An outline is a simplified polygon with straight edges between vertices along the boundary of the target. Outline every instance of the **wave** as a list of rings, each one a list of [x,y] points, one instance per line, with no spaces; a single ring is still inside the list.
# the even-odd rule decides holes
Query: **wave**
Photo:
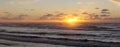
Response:
[[[61,37],[68,38],[81,39],[95,40],[103,41],[114,42],[120,42],[119,39],[120,39],[120,35],[119,34],[120,32],[115,32],[105,31],[75,31],[71,30],[73,31],[69,30],[48,30],[50,29],[46,30],[45,29],[43,30],[32,31],[27,29],[28,30],[20,31],[23,29],[18,30],[17,28],[17,31],[12,31],[13,29],[11,31],[5,30],[1,30],[0,32],[3,33],[11,34],[24,35],[33,35],[47,37]],[[10,29],[9,28],[9,30],[10,30]]]
[[[58,38],[44,37],[30,36],[25,36],[15,35],[1,34],[0,35],[0,39],[4,39],[8,40],[17,41],[29,42],[36,43],[44,43],[51,44],[60,45],[73,46],[80,47],[78,46],[85,47],[94,47],[92,46],[97,47],[112,47],[113,45],[117,47],[119,47],[120,45],[119,46],[120,43],[116,42],[117,43],[113,42],[105,42],[93,40],[82,39],[84,40],[80,39],[76,40],[77,39],[62,38]],[[100,44],[101,44],[101,45],[100,46]]]
[[[4,24],[7,25],[7,26],[0,25],[1,26],[0,29],[0,39],[15,41],[22,42],[40,43],[50,44],[57,45],[73,46],[78,47],[120,47],[120,27],[119,29],[120,25],[119,27],[120,24],[95,24],[91,23],[93,24],[88,24],[83,26],[79,26],[75,28],[70,29],[66,28],[64,28],[61,26],[60,25],[62,24],[57,25],[59,24],[51,24],[47,23],[47,25],[45,24],[16,24],[18,25],[10,24],[8,27],[8,24]],[[10,45],[12,44],[1,43],[0,44],[5,45]]]

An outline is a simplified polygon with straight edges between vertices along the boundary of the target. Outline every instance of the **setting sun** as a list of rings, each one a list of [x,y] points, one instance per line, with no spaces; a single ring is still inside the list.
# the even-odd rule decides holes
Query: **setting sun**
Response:
[[[75,27],[79,21],[79,17],[75,16],[77,17],[72,17],[74,16],[70,17],[65,17],[67,18],[63,19],[63,22],[67,24],[67,26],[71,27]]]
[[[75,18],[70,18],[65,20],[67,21],[65,22],[73,23],[78,22],[79,19]]]

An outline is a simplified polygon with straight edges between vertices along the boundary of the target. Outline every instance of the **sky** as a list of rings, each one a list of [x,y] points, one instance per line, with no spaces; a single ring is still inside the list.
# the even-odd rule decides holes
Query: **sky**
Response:
[[[17,19],[23,18],[30,19],[40,19],[38,18],[43,17],[43,19],[48,16],[52,16],[56,17],[59,16],[54,14],[57,14],[62,13],[70,15],[73,14],[82,15],[83,11],[84,12],[91,14],[95,14],[94,13],[99,15],[102,9],[108,9],[108,10],[110,14],[109,18],[110,17],[112,17],[116,18],[120,17],[120,0],[0,0],[0,19],[9,19],[7,18]]]

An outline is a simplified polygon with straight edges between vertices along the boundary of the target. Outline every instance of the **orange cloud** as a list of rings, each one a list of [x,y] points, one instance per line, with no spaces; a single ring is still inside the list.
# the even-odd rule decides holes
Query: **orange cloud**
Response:
[[[120,6],[120,0],[109,0],[112,2]]]

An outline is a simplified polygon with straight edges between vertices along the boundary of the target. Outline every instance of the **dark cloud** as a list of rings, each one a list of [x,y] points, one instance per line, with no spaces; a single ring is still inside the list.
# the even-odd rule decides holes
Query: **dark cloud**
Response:
[[[42,16],[41,15],[40,19],[47,19],[52,16],[55,16],[52,14],[46,14]]]
[[[20,20],[26,18],[27,18],[28,15],[26,14],[22,14],[18,15],[18,16],[13,19],[16,19]]]
[[[81,14],[88,14],[90,13],[84,12]]]
[[[59,17],[61,16],[68,15],[64,13],[59,13],[55,15]]]
[[[102,11],[110,11],[107,9],[102,9]]]
[[[52,13],[46,14],[40,17],[40,19],[61,19],[61,17],[63,17],[67,15],[67,14],[60,12],[56,12],[58,13]]]
[[[102,9],[101,12],[101,17],[111,16],[110,15],[109,9]]]

